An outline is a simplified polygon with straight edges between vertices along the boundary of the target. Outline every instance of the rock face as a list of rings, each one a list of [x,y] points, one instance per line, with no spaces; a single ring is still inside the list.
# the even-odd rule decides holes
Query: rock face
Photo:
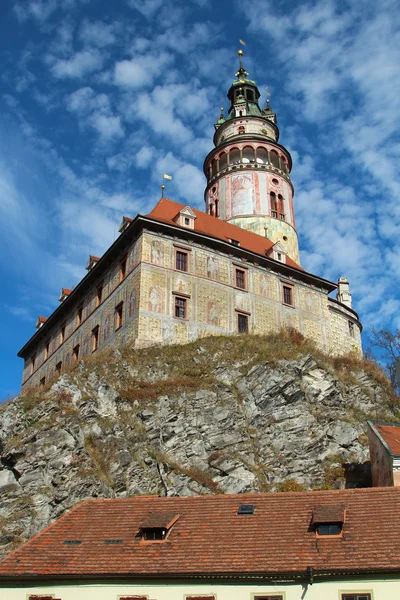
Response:
[[[352,367],[351,372],[335,369],[319,357],[313,358],[308,347],[299,347],[287,340],[284,355],[271,357],[266,348],[269,338],[257,338],[250,342],[241,338],[214,339],[174,348],[116,352],[79,366],[75,371],[63,376],[46,392],[23,395],[3,407],[0,416],[0,448],[2,452],[0,476],[0,553],[4,554],[63,514],[68,509],[87,497],[119,497],[138,494],[178,495],[307,489],[368,485],[368,452],[365,433],[366,419],[389,414],[394,409],[387,388],[363,370],[361,363]]]

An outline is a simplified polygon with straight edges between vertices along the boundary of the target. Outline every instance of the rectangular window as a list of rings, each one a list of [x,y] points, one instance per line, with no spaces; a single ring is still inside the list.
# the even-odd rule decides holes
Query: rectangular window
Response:
[[[290,306],[293,306],[293,291],[291,287],[284,285],[283,286],[283,303]]]
[[[39,383],[40,387],[44,387],[46,382],[46,378],[45,376],[41,378]]]
[[[92,330],[91,337],[91,346],[92,352],[95,352],[97,350],[99,342],[99,325],[98,325]]]
[[[285,220],[285,214],[281,213],[280,212],[279,216],[281,220]]]
[[[354,323],[352,321],[348,321],[349,333],[350,336],[354,338],[355,336]]]
[[[357,592],[355,593],[345,593],[341,595],[341,600],[371,600],[371,593],[363,593]]]
[[[63,344],[65,340],[66,325],[65,323],[61,325],[60,332],[60,345]]]
[[[175,317],[177,318],[186,319],[187,311],[187,299],[181,297],[175,296]]]
[[[44,359],[45,360],[47,360],[49,355],[50,343],[51,342],[47,341],[45,342]]]
[[[103,289],[103,284],[101,284],[97,287],[96,302],[96,307],[100,305],[102,301]]]
[[[177,250],[176,253],[176,269],[178,270],[187,272],[188,270],[188,253],[186,252]]]
[[[60,374],[62,369],[62,361],[60,361],[56,364],[55,368],[56,374]]]
[[[115,330],[117,330],[122,326],[123,322],[123,301],[116,306],[115,311]]]
[[[120,282],[124,280],[126,276],[126,270],[127,260],[127,256],[125,255],[121,261],[120,266],[119,276],[119,280]]]
[[[78,306],[77,313],[77,327],[78,327],[82,324],[83,316],[83,304],[82,304]]]
[[[248,333],[248,320],[249,322],[248,315],[247,315],[240,313],[238,313],[238,323],[237,321],[238,327],[238,332],[241,333]]]
[[[32,375],[34,371],[35,367],[36,357],[36,355],[33,355],[30,362],[30,374]]]
[[[235,270],[235,284],[237,288],[242,289],[246,289],[246,274],[245,270],[244,270],[237,268]]]
[[[190,224],[190,220],[187,216],[186,218],[185,216],[184,221],[185,226],[189,226]]]
[[[79,359],[80,350],[80,346],[78,343],[73,349],[73,361],[76,363]]]
[[[272,594],[274,595],[258,596],[254,596],[254,600],[283,600],[283,595],[281,594]]]

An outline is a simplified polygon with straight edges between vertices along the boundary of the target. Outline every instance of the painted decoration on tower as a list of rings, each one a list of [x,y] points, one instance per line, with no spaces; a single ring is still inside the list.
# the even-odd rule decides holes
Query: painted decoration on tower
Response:
[[[130,265],[131,269],[134,269],[136,266],[138,262],[138,245],[136,242],[132,248],[130,254]]]
[[[136,294],[135,290],[132,290],[129,297],[129,308],[128,313],[130,318],[134,314],[136,307]]]
[[[253,177],[253,173],[242,173],[238,174],[232,175],[232,208],[231,212],[232,216],[246,215],[255,213],[255,193]]]
[[[219,270],[218,261],[216,257],[209,256],[207,259],[207,276],[211,279],[215,279],[216,281],[219,277]]]
[[[161,266],[163,265],[163,247],[162,242],[158,240],[153,240],[151,246],[151,262],[154,264]]]
[[[104,342],[110,335],[110,315],[107,315],[106,320],[105,318],[104,332],[103,336]]]
[[[158,313],[163,312],[162,307],[162,289],[158,286],[152,286],[149,290],[148,303],[148,310],[154,312]]]
[[[220,324],[220,309],[216,302],[210,302],[208,303],[207,312],[207,320],[210,325],[219,326]]]

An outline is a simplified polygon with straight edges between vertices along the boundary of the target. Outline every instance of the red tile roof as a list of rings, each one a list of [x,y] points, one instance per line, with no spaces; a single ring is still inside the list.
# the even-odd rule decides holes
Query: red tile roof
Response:
[[[228,242],[232,239],[240,242],[240,247],[250,251],[264,256],[266,251],[270,250],[274,244],[271,240],[251,232],[195,209],[191,208],[196,216],[194,224],[194,231]],[[186,206],[166,198],[162,198],[147,216],[155,220],[161,221],[180,228],[186,229],[177,225],[174,219],[177,215]],[[286,265],[302,270],[302,268],[295,262],[291,258],[287,257]]]
[[[67,288],[62,288],[61,294],[64,295],[68,296],[69,295],[72,293],[72,290]]]
[[[392,425],[382,425],[374,424],[374,427],[383,439],[389,448],[393,455],[400,455],[400,426]]]
[[[183,497],[148,497],[142,496],[120,499],[90,499],[83,502],[0,562],[0,577],[43,576],[91,576],[104,577],[112,575],[145,577],[205,574],[247,575],[304,574],[310,565],[317,572],[365,570],[375,572],[400,568],[400,487],[377,488],[295,493],[257,493],[238,495],[218,495]],[[314,511],[321,508],[342,506],[347,510],[342,537],[317,537],[311,524]],[[143,543],[140,534],[141,524],[158,513],[180,514],[165,540]],[[254,515],[237,515],[239,504],[255,504]]]
[[[47,321],[47,317],[42,316],[38,316],[38,319],[37,319],[39,323],[45,323]]]

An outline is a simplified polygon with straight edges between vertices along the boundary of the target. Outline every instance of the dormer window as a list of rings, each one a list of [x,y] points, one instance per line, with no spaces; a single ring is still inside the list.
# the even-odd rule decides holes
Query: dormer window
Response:
[[[59,297],[59,300],[61,303],[65,301],[67,297],[71,294],[72,290],[67,288],[62,288],[61,293]]]
[[[38,316],[36,323],[36,328],[37,330],[41,328],[47,320],[47,318],[42,316]]]
[[[286,263],[287,253],[287,251],[283,243],[280,240],[274,244],[269,250],[267,250],[265,254],[273,259],[282,263]]]
[[[93,255],[89,255],[89,258],[86,266],[86,270],[90,271],[90,269],[91,271],[100,259],[99,257]]]
[[[341,523],[327,523],[323,524],[317,525],[316,532],[317,530],[318,535],[322,536],[335,535],[340,535],[342,531],[343,524]]]
[[[345,520],[345,510],[343,506],[320,506],[313,509],[312,523],[317,536],[325,537],[332,536],[341,536],[344,522]]]
[[[230,241],[233,246],[240,247],[240,243],[239,241],[234,239],[230,239]]]
[[[174,219],[175,222],[179,225],[186,228],[194,229],[194,224],[196,217],[194,212],[189,205],[187,206],[178,213]]]
[[[163,542],[169,534],[174,524],[178,519],[179,515],[168,513],[159,513],[152,513],[140,527],[140,532],[143,542]]]
[[[121,223],[118,230],[121,234],[127,229],[132,222],[132,218],[131,218],[124,216],[123,217]]]

